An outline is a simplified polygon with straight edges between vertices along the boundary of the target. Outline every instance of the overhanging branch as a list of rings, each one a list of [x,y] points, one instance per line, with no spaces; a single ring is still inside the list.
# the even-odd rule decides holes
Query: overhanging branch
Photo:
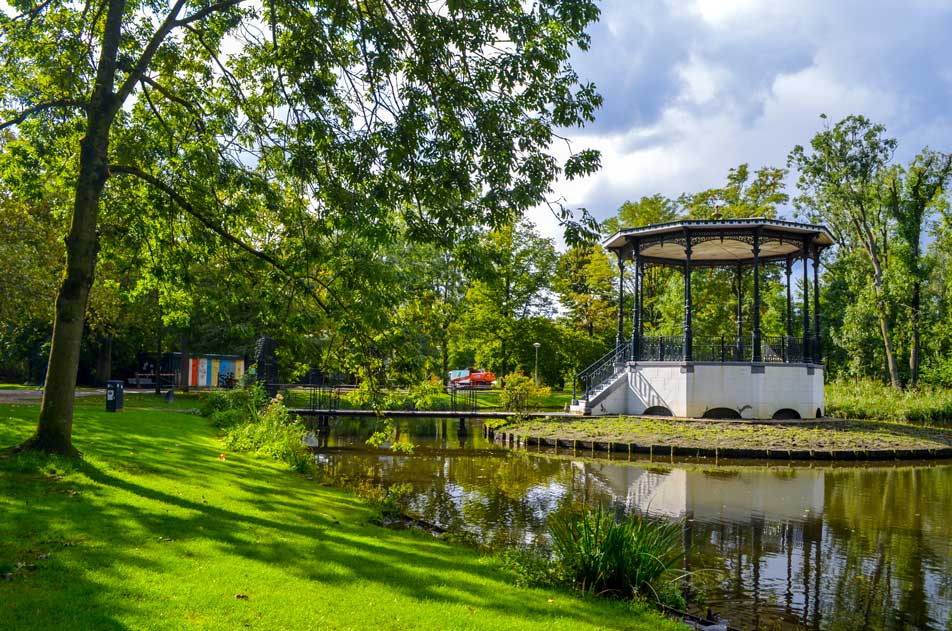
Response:
[[[212,232],[233,245],[270,265],[292,280],[300,282],[298,277],[286,269],[284,265],[274,257],[251,246],[235,236],[201,212],[173,188],[153,175],[133,166],[113,164],[108,167],[112,174],[125,174],[138,178],[166,194],[178,206]],[[322,310],[329,312],[328,307],[305,283],[301,283]]]
[[[86,102],[76,99],[59,99],[57,100],[38,104],[22,111],[10,119],[4,121],[0,121],[0,130],[22,123],[29,118],[34,115],[51,109],[72,107],[85,110],[86,106]]]

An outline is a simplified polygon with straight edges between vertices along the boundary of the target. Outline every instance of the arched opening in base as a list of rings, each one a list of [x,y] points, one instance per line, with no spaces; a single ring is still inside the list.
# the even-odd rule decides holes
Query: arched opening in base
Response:
[[[725,419],[732,420],[741,419],[742,417],[740,413],[734,409],[722,407],[709,409],[703,413],[702,418],[709,419]]]
[[[795,410],[788,408],[785,408],[778,410],[773,414],[772,419],[777,420],[798,420],[802,418],[800,414]]]
[[[668,408],[664,406],[651,406],[646,409],[643,414],[646,416],[657,416],[672,417],[673,415],[672,411]]]
[[[823,412],[821,408],[817,408],[816,413],[816,418],[823,418]]]

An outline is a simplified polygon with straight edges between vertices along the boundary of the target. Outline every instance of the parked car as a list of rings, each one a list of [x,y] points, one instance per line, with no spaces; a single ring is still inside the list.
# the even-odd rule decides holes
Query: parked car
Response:
[[[449,377],[448,386],[458,388],[489,388],[496,384],[497,381],[495,376],[492,372],[479,369],[467,369],[463,370],[454,370],[449,372]]]

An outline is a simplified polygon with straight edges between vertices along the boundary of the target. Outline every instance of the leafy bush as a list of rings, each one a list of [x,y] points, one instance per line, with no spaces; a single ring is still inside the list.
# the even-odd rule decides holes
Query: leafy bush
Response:
[[[285,462],[294,470],[304,472],[312,470],[314,465],[313,456],[304,441],[307,430],[303,424],[292,418],[280,395],[269,403],[263,411],[247,415],[244,421],[228,429],[225,436],[225,445],[229,448],[238,451],[247,451],[269,456],[277,460]]]
[[[503,379],[503,388],[499,396],[500,404],[508,411],[525,411],[536,408],[541,407],[545,400],[551,393],[551,388],[535,385],[533,378],[526,376],[522,371],[506,375]]]
[[[209,417],[213,425],[221,429],[227,429],[244,422],[248,417],[248,412],[241,409],[225,409],[212,412]]]
[[[238,388],[227,390],[213,390],[206,397],[201,409],[201,415],[211,417],[214,413],[232,410],[242,410],[250,415],[256,413],[267,404],[268,398],[260,383],[255,383],[247,387]]]
[[[670,588],[660,581],[673,571],[683,555],[680,542],[680,524],[660,521],[637,515],[633,515],[622,521],[616,521],[613,514],[600,507],[593,509],[555,514],[550,520],[549,533],[552,537],[554,557],[558,573],[564,583],[580,591],[597,595],[607,594],[627,598],[638,596],[659,599],[660,594],[670,592]]]

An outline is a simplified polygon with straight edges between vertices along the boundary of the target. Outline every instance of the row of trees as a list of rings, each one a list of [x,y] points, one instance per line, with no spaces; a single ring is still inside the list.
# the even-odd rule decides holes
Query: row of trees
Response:
[[[73,391],[80,368],[100,379],[111,372],[111,357],[126,361],[140,349],[247,350],[261,332],[279,338],[287,379],[308,364],[390,383],[408,383],[455,366],[480,365],[504,374],[534,364],[534,342],[541,343],[540,373],[555,386],[605,350],[614,334],[614,265],[593,242],[599,226],[549,199],[552,180],[585,176],[599,167],[599,154],[582,148],[561,162],[552,154],[559,130],[592,121],[601,97],[569,67],[570,50],[588,48],[587,27],[599,14],[592,0],[519,3],[389,0],[351,4],[318,0],[284,4],[239,0],[166,2],[25,0],[0,9],[0,191],[3,305],[0,326],[6,371],[46,381],[38,431],[28,447],[71,453]],[[938,325],[942,295],[928,276],[943,265],[941,250],[918,247],[941,203],[948,167],[943,155],[927,153],[905,169],[890,164],[893,143],[864,119],[851,119],[819,134],[812,148],[790,154],[802,177],[797,205],[831,224],[846,246],[830,265],[856,277],[830,285],[854,314],[828,326],[844,367],[862,350],[853,372],[876,370],[878,357],[861,335],[859,304],[872,304],[882,334],[884,364],[895,384],[918,378],[920,360],[936,375],[935,341],[922,333]],[[770,215],[786,201],[783,169],[732,169],[726,186],[670,200],[658,196],[625,205],[606,229],[683,216]],[[652,276],[649,326],[661,331],[679,326],[679,284],[670,272]],[[699,291],[699,319],[724,328],[730,319],[729,279],[714,274]],[[519,217],[539,204],[548,204],[565,229],[570,250],[562,256]],[[909,345],[912,372],[904,378],[895,357]],[[865,251],[872,265],[843,262]],[[871,278],[873,294],[855,296]],[[780,290],[768,282],[768,304]]]
[[[106,378],[112,357],[119,368],[129,366],[138,352],[156,350],[252,352],[256,337],[264,332],[278,339],[284,379],[296,379],[312,366],[396,385],[412,384],[463,366],[482,367],[500,374],[535,368],[535,343],[540,343],[539,370],[543,382],[559,388],[612,345],[616,328],[618,270],[615,259],[598,245],[577,244],[561,253],[525,219],[492,227],[461,227],[451,245],[415,240],[412,226],[399,219],[383,235],[350,235],[335,245],[334,272],[318,279],[352,297],[332,318],[315,307],[306,290],[266,261],[223,243],[197,238],[186,225],[159,221],[145,228],[101,235],[100,263],[88,306],[81,375],[90,380]],[[882,128],[858,116],[822,128],[809,147],[792,150],[789,163],[801,177],[793,204],[802,218],[830,226],[840,245],[824,257],[822,297],[826,356],[831,375],[883,378],[898,386],[950,382],[949,286],[945,275],[952,238],[945,189],[952,172],[950,156],[926,149],[905,166],[892,162],[895,145]],[[1,273],[10,292],[0,311],[6,374],[33,381],[41,376],[49,341],[55,285],[53,271],[62,266],[64,217],[44,191],[31,198],[8,193],[2,197]],[[626,203],[602,225],[603,235],[627,227],[687,218],[776,216],[789,201],[784,168],[739,166],[729,171],[724,186],[670,199],[657,195]],[[736,333],[735,278],[730,271],[695,271],[695,329],[698,335],[729,337]],[[646,275],[645,326],[647,334],[678,335],[682,326],[683,284],[677,270],[649,269]],[[765,335],[783,335],[786,315],[782,272],[776,267],[764,271],[762,327]],[[0,168],[6,182],[16,181],[21,141],[8,134]],[[141,219],[150,209],[129,206],[156,202],[131,198],[125,210]],[[742,317],[749,334],[751,301],[746,300]],[[630,314],[631,283],[628,269],[625,314]],[[793,322],[799,327],[801,300],[794,300]],[[750,297],[749,274],[741,291]]]
[[[552,180],[561,175],[574,179],[598,168],[598,153],[581,149],[561,162],[551,151],[558,130],[590,122],[601,101],[593,86],[580,80],[568,62],[572,49],[588,49],[587,26],[599,16],[592,0],[543,1],[526,5],[486,0],[434,4],[418,0],[255,2],[248,0],[173,0],[143,3],[132,0],[18,0],[0,8],[0,129],[3,155],[13,163],[4,171],[5,198],[15,205],[51,206],[65,238],[62,273],[57,285],[45,391],[37,433],[26,447],[71,453],[73,396],[91,293],[107,264],[115,266],[119,284],[136,267],[145,287],[151,278],[163,321],[190,328],[194,311],[248,310],[257,316],[234,321],[309,332],[362,348],[364,357],[389,358],[379,338],[393,335],[385,325],[394,317],[390,282],[398,272],[381,253],[402,241],[441,246],[466,240],[468,231],[509,225],[529,207],[546,202]],[[592,221],[554,203],[552,209],[574,238],[590,232]]]

